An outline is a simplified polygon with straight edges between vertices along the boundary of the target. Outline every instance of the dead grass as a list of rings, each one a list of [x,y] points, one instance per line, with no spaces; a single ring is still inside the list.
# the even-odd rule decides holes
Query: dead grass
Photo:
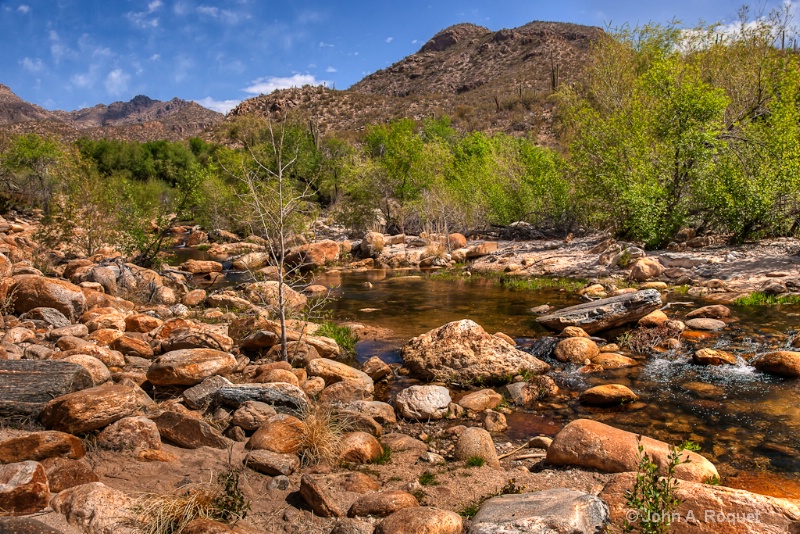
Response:
[[[673,338],[679,339],[681,334],[681,330],[675,327],[666,325],[655,327],[640,327],[629,331],[619,337],[617,341],[621,347],[625,348],[633,352],[641,354],[646,354],[667,340]]]
[[[336,465],[340,459],[341,443],[344,434],[350,431],[354,426],[352,420],[339,414],[331,407],[317,403],[303,411],[299,417],[302,422],[302,431],[299,455],[304,466],[322,464]]]

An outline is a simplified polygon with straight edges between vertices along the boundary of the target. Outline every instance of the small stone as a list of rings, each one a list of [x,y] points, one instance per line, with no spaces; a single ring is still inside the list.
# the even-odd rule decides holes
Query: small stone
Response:
[[[624,385],[614,384],[605,384],[588,389],[582,393],[579,398],[581,403],[594,406],[607,406],[616,405],[628,402],[635,402],[639,397]]]
[[[495,433],[505,432],[508,428],[505,416],[501,413],[490,410],[485,411],[484,423],[484,427],[488,432]]]
[[[480,457],[484,459],[486,464],[493,467],[499,467],[499,462],[493,441],[490,434],[486,430],[476,427],[470,427],[463,430],[459,436],[454,451],[454,458],[457,460],[467,460],[472,457]]]

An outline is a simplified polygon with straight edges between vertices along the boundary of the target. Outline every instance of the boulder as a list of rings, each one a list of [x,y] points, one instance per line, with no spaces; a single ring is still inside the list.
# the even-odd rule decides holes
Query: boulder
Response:
[[[536,401],[559,394],[559,389],[551,377],[542,375],[536,377],[532,377],[530,381],[523,381],[509,384],[504,388],[510,399],[513,404],[519,406],[527,406]]]
[[[730,309],[723,305],[712,305],[699,308],[690,312],[686,316],[687,319],[702,318],[723,319],[729,317],[731,313]]]
[[[300,245],[289,250],[285,257],[286,263],[300,268],[300,270],[311,270],[319,267],[323,267],[338,260],[340,256],[340,247],[337,242],[330,240],[323,240],[318,242]]]
[[[383,452],[382,446],[374,436],[365,432],[358,431],[356,432],[348,432],[342,438],[340,456],[342,460],[355,464],[360,464],[369,463],[381,456]]]
[[[398,393],[395,402],[396,407],[402,416],[411,419],[422,420],[435,419],[441,419],[446,415],[451,399],[448,389],[442,386],[428,385],[416,385],[407,388]]]
[[[167,411],[153,419],[162,438],[183,448],[194,449],[206,446],[218,449],[225,449],[232,443],[206,422],[195,417],[172,411]]]
[[[80,287],[65,281],[33,275],[21,275],[14,278],[14,283],[9,294],[14,294],[14,308],[17,313],[24,313],[39,307],[47,307],[56,309],[71,321],[76,321],[82,314],[85,306],[86,300]]]
[[[233,414],[231,421],[231,425],[237,426],[245,430],[250,431],[257,430],[263,423],[276,414],[275,409],[268,404],[256,401],[246,401],[239,406]]]
[[[69,362],[46,360],[0,360],[0,416],[37,416],[47,402],[54,398],[95,385],[88,371],[79,365]]]
[[[547,452],[547,463],[554,465],[568,465],[585,467],[613,473],[638,470],[639,458],[637,435],[599,422],[585,419],[578,419],[568,424],[557,434]],[[675,477],[684,480],[700,482],[719,476],[713,464],[699,454],[689,451],[681,451],[681,458],[691,461],[677,466],[675,470]],[[645,451],[659,468],[662,474],[666,473],[670,448],[668,444],[642,435],[641,442]]]
[[[295,454],[282,454],[263,449],[257,449],[249,452],[244,461],[246,466],[258,472],[271,476],[277,476],[281,475],[288,476],[295,472],[300,466],[300,458]]]
[[[374,382],[378,381],[392,374],[392,368],[377,356],[373,356],[366,361],[362,366],[362,371],[368,375]]]
[[[344,517],[352,505],[361,495],[379,490],[381,485],[372,478],[360,472],[351,472],[326,475],[320,475],[304,474],[301,478],[299,494],[311,508],[315,514],[321,517]]]
[[[623,385],[615,384],[605,384],[590,388],[581,393],[579,399],[581,403],[592,406],[613,406],[638,400],[638,396],[627,387]]]
[[[420,506],[417,500],[412,494],[399,490],[387,490],[383,491],[367,494],[357,499],[349,509],[347,515],[350,517],[365,517],[369,516],[380,517],[386,517],[402,509]]]
[[[198,260],[190,259],[180,265],[181,270],[194,274],[200,274],[216,272],[222,272],[224,266],[220,263],[215,261],[205,260]]]
[[[115,340],[109,345],[111,349],[116,350],[127,356],[134,356],[147,359],[152,359],[154,356],[154,352],[150,344],[141,339],[127,335],[123,335]]]
[[[488,466],[495,467],[499,467],[500,465],[492,437],[489,432],[481,428],[475,427],[468,427],[460,433],[453,453],[456,460],[464,461],[474,457],[479,457],[483,459]]]
[[[303,422],[294,416],[283,414],[277,414],[269,419],[256,430],[246,445],[247,449],[257,450],[261,449],[283,454],[294,454],[300,450],[305,428]]]
[[[483,426],[489,433],[496,433],[505,432],[508,428],[507,420],[504,414],[493,410],[487,410],[484,415]]]
[[[267,383],[263,384],[236,384],[219,388],[214,397],[216,401],[224,405],[236,408],[246,401],[259,401],[271,405],[278,411],[303,411],[309,408],[310,402],[308,397],[302,389],[287,383]]]
[[[88,534],[133,534],[139,530],[129,526],[134,519],[133,515],[130,511],[134,504],[134,500],[120,491],[111,488],[100,482],[94,482],[73,487],[63,491],[54,497],[50,502],[51,507],[56,511],[64,515],[69,523],[78,527]]]
[[[129,451],[135,453],[144,450],[160,449],[162,445],[158,425],[152,420],[145,417],[138,416],[136,417],[125,417],[107,426],[97,437],[97,443],[100,448],[115,451]]]
[[[271,259],[269,253],[265,252],[254,251],[252,252],[248,252],[233,260],[232,265],[233,269],[240,270],[255,270],[269,264]]]
[[[43,307],[36,307],[20,316],[20,320],[29,320],[42,321],[54,329],[71,326],[71,321],[66,318],[64,314],[55,308]]]
[[[139,408],[139,401],[136,390],[131,387],[119,385],[106,385],[86,389],[57,397],[46,404],[39,415],[39,419],[46,428],[74,434],[79,434],[102,428],[122,418],[133,414]]]
[[[236,366],[236,359],[229,353],[211,349],[197,348],[176,350],[164,354],[155,359],[147,372],[147,378],[152,384],[161,386],[166,385],[193,385],[198,384],[208,377],[214,375],[222,375],[230,373]]]
[[[456,512],[429,507],[412,507],[400,510],[382,520],[375,528],[374,534],[461,534],[463,529],[463,520]]]
[[[583,364],[586,360],[590,360],[599,354],[599,349],[596,343],[592,339],[585,337],[569,337],[559,342],[556,346],[554,353],[557,360],[561,362],[569,362],[579,364]]]
[[[34,461],[20,462],[0,465],[0,508],[4,515],[25,515],[41,511],[47,507],[50,496],[50,491],[46,474],[42,465]]]
[[[760,371],[789,378],[800,378],[800,352],[786,351],[776,351],[759,355],[750,362]]]
[[[163,325],[163,320],[144,313],[136,314],[125,317],[126,331],[144,333],[150,332]]]
[[[714,331],[723,329],[726,327],[726,323],[720,320],[707,318],[694,318],[686,321],[686,326],[694,330],[709,331]]]
[[[93,470],[90,464],[84,459],[72,459],[57,457],[53,457],[42,461],[41,464],[45,471],[49,487],[51,493],[55,494],[69,488],[88,483],[99,481],[99,477]]]
[[[662,306],[660,293],[655,288],[616,296],[570,307],[538,317],[537,322],[550,329],[559,332],[568,326],[579,326],[590,334],[636,321]]]
[[[642,282],[661,276],[664,272],[664,268],[656,258],[644,257],[635,261],[631,267],[630,278],[637,281]]]
[[[669,319],[669,318],[662,310],[656,310],[638,320],[638,325],[640,326],[650,328],[655,327],[659,327],[665,324]]]
[[[62,360],[79,365],[86,369],[92,378],[94,386],[98,386],[111,380],[111,374],[108,368],[98,359],[90,355],[77,354],[66,357]]]
[[[202,325],[189,323],[170,330],[168,336],[162,339],[162,351],[167,352],[184,349],[202,348],[206,348],[224,352],[228,352],[232,350],[234,343],[232,339],[211,325]]]
[[[233,384],[227,379],[218,375],[214,375],[204,379],[201,383],[187,389],[183,393],[183,400],[187,407],[197,410],[202,410],[207,408],[214,400],[219,390],[224,387],[230,386]]]
[[[383,250],[385,243],[383,234],[371,231],[366,233],[360,244],[361,255],[366,258],[377,258]]]
[[[675,491],[675,496],[680,502],[675,511],[675,518],[669,531],[690,534],[771,534],[797,532],[800,527],[800,508],[796,502],[752,493],[744,490],[680,480]],[[620,473],[611,478],[606,484],[599,496],[608,506],[613,527],[609,532],[621,532],[621,526],[626,518],[636,528],[635,512],[626,506],[626,492],[633,488],[636,473]]]
[[[346,409],[353,411],[369,416],[379,423],[384,424],[392,424],[396,423],[396,419],[395,412],[392,406],[387,403],[379,401],[374,401],[358,400],[347,405]]]
[[[346,380],[351,380],[363,384],[363,389],[370,393],[374,392],[373,380],[369,375],[346,364],[325,358],[318,358],[310,361],[306,366],[306,370],[309,376],[318,376],[322,377],[327,385]]]
[[[615,353],[603,352],[591,359],[591,364],[599,365],[606,369],[615,369],[633,367],[638,365],[638,362],[634,359]]]
[[[440,380],[448,382],[471,383],[485,381],[509,381],[514,375],[523,373],[544,374],[550,366],[535,357],[486,332],[482,327],[470,320],[462,320],[449,323],[439,328],[430,331],[409,341],[402,349],[403,364],[415,375],[426,380]]]
[[[56,431],[44,431],[42,432],[34,432],[5,440],[0,443],[0,463],[14,463],[24,461],[40,461],[52,457],[61,457],[73,459],[78,459],[84,457],[85,453],[82,441],[73,435]]]
[[[259,306],[276,311],[280,309],[279,304],[279,287],[281,284],[277,281],[262,281],[248,284],[245,290],[245,294],[250,302]],[[286,311],[300,312],[306,305],[308,300],[306,296],[298,292],[284,282],[283,287],[283,300]]]
[[[498,242],[485,242],[483,243],[476,244],[467,248],[466,253],[466,259],[472,259],[477,258],[488,255],[494,253],[498,251]]]
[[[557,488],[532,493],[500,495],[489,499],[482,504],[469,529],[469,534],[520,534],[534,532],[553,534],[565,534],[602,532],[609,519],[609,509],[603,500],[594,495],[567,488]]]

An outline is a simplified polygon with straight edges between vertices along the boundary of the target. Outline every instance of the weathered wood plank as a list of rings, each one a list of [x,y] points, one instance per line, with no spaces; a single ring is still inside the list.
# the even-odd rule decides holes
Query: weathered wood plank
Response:
[[[580,327],[588,333],[598,332],[633,322],[662,306],[662,302],[658,290],[650,289],[629,293],[578,305],[566,308],[537,318],[537,322],[550,329],[559,332],[568,326]]]
[[[77,364],[56,360],[0,360],[0,417],[17,416],[37,416],[46,403],[56,397],[93,386],[92,378],[86,369]]]

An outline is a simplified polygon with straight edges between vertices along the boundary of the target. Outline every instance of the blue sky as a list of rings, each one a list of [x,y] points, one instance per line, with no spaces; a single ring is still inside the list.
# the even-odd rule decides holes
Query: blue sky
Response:
[[[681,0],[655,2],[627,0],[392,0],[305,1],[203,0],[0,0],[0,83],[7,85],[20,97],[49,109],[71,110],[121,100],[126,101],[140,93],[162,101],[177,96],[223,112],[244,99],[287,86],[324,83],[342,89],[418,50],[436,32],[458,22],[473,22],[494,30],[519,26],[534,20],[552,20],[594,25],[665,21],[676,18],[691,26],[697,22],[734,21],[741,0]],[[761,0],[755,5],[767,11],[781,0]]]

